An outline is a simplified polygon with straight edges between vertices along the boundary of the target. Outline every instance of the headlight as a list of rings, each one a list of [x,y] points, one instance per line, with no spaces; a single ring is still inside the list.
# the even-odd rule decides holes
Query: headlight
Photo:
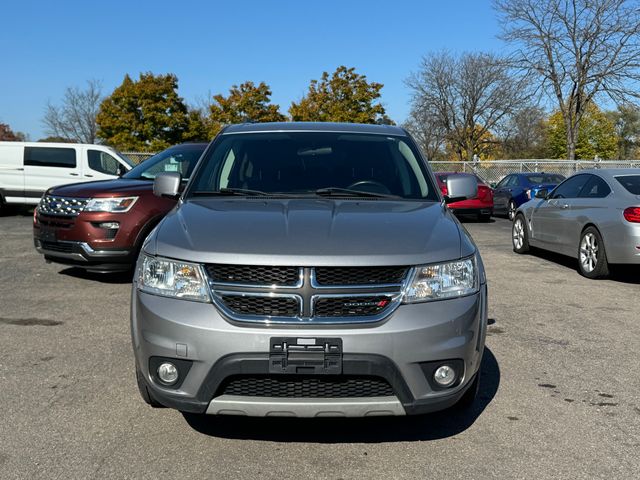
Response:
[[[137,281],[137,288],[144,292],[164,296],[204,302],[209,302],[210,298],[204,274],[200,265],[157,257],[148,256],[143,254],[138,264]]]
[[[416,267],[411,281],[405,291],[404,303],[412,303],[459,297],[477,292],[479,288],[478,275],[475,257],[471,257],[466,259],[457,261]]]
[[[135,197],[119,197],[97,198],[93,198],[89,200],[84,208],[84,211],[94,212],[127,213],[137,201],[138,197],[134,196]]]

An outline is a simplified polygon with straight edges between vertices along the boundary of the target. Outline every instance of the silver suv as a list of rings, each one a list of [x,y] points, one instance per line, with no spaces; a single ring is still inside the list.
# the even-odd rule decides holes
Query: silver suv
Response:
[[[474,177],[449,175],[446,197],[442,197],[429,166],[406,131],[392,126],[319,123],[240,124],[225,128],[208,147],[180,197],[180,174],[168,171],[155,178],[154,193],[180,201],[148,237],[138,260],[132,295],[131,324],[139,390],[146,403],[196,413],[262,416],[356,416],[420,414],[472,402],[477,394],[487,321],[487,289],[482,261],[473,241],[445,204],[477,195]]]

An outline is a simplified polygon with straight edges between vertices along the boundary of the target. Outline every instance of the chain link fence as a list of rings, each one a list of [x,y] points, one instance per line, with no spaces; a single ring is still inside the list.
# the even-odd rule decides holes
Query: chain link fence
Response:
[[[149,158],[157,153],[158,152],[119,152],[123,155],[127,157],[132,160],[135,164],[138,164]]]
[[[616,161],[592,160],[579,160],[575,161],[544,159],[529,159],[525,160],[491,160],[469,161],[431,161],[430,165],[435,172],[460,172],[475,173],[487,183],[497,183],[508,174],[533,172],[557,173],[567,177],[580,170],[596,168],[640,168],[640,160],[620,160]],[[138,164],[154,155],[157,152],[121,152],[137,164]]]
[[[448,172],[460,172],[475,173],[487,183],[497,183],[505,176],[512,173],[540,172],[561,174],[567,177],[580,170],[596,168],[640,168],[640,160],[621,160],[617,161],[583,160],[576,161],[542,159],[538,160],[483,160],[475,162],[445,161],[430,161],[433,171]]]

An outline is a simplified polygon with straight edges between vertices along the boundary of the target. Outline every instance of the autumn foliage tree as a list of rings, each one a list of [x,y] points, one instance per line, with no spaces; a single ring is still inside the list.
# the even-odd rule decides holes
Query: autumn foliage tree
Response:
[[[293,121],[339,122],[361,123],[385,123],[390,121],[385,113],[385,108],[378,101],[381,96],[382,83],[368,82],[366,76],[356,73],[354,68],[340,67],[330,76],[328,72],[324,72],[320,80],[311,80],[307,94],[298,102],[292,102],[289,113]]]
[[[19,132],[14,133],[10,126],[4,123],[0,123],[0,141],[25,141],[26,137],[23,133]]]
[[[209,135],[214,136],[226,124],[249,122],[272,122],[285,121],[286,117],[280,113],[278,105],[272,104],[270,98],[272,93],[267,83],[261,82],[257,85],[250,81],[237,85],[233,85],[227,96],[219,94],[213,96],[213,101],[209,108],[210,114],[207,120]]]
[[[135,82],[130,76],[126,75],[121,85],[115,89],[113,93],[103,101],[96,119],[99,128],[98,135],[107,143],[124,150],[161,150],[182,141],[185,133],[189,127],[189,117],[186,104],[178,94],[178,79],[174,74],[158,75],[143,72]]]
[[[580,123],[580,127],[577,134],[577,140],[575,148],[575,159],[594,159],[596,156],[601,159],[612,159],[616,157],[618,144],[618,140],[613,122],[592,102],[587,107]],[[549,154],[552,158],[568,159],[568,152],[566,128],[562,113],[559,109],[550,116],[547,125],[547,138]]]

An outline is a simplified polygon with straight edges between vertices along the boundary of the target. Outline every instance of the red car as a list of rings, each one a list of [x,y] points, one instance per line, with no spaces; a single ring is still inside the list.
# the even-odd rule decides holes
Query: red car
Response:
[[[193,143],[174,146],[148,159],[118,179],[62,185],[48,189],[34,212],[34,243],[38,252],[44,255],[46,261],[74,266],[97,272],[129,271],[134,265],[143,241],[152,229],[177,204],[175,199],[157,197],[153,193],[153,182],[156,174],[167,171],[180,173],[185,183],[207,145],[203,143]]]
[[[478,194],[475,198],[452,203],[447,206],[457,214],[469,214],[476,215],[479,220],[485,221],[489,221],[493,213],[494,202],[493,201],[493,190],[487,185],[476,175],[468,173],[444,172],[436,172],[436,177],[440,188],[443,195],[447,195],[447,191],[446,180],[448,175],[455,173],[459,175],[468,175],[476,178],[478,186]]]

